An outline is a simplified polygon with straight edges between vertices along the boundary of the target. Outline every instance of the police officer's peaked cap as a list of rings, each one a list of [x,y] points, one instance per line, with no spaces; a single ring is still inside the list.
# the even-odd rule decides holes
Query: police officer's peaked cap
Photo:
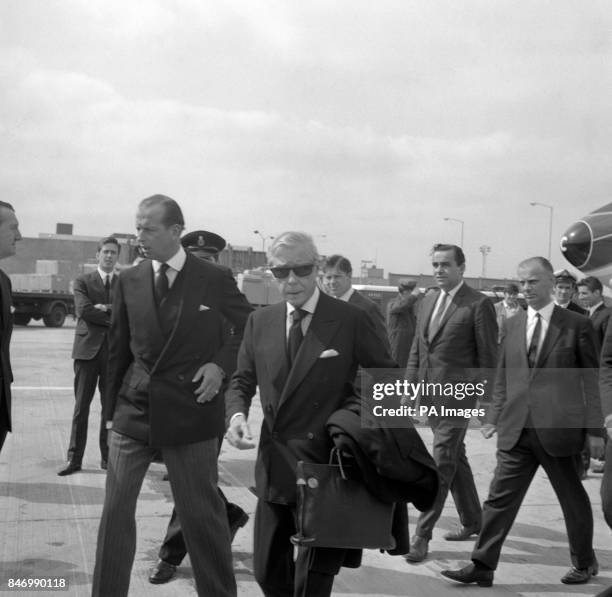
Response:
[[[566,269],[562,269],[554,272],[555,282],[570,282],[576,284],[577,280],[575,276]]]
[[[187,251],[192,250],[204,251],[211,255],[215,255],[221,252],[226,247],[226,240],[217,234],[209,231],[198,230],[185,234],[181,239],[181,244]]]

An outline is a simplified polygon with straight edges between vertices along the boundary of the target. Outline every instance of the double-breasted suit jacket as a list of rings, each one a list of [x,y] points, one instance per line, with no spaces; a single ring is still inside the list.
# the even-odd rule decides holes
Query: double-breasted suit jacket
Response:
[[[233,370],[245,323],[252,308],[238,289],[234,279],[228,271],[188,254],[183,265],[159,310],[155,301],[153,268],[150,260],[145,260],[138,265],[122,272],[115,292],[109,346],[109,394],[107,419],[112,420],[114,430],[157,447],[193,443],[218,437],[224,430],[223,387],[212,401],[197,403],[194,391],[199,384],[191,381],[201,364],[214,362],[227,373]],[[224,318],[233,326],[233,334],[227,334]]]
[[[527,312],[521,312],[507,322],[507,335],[501,348],[491,409],[486,421],[497,426],[498,449],[509,450],[516,445],[530,417],[530,426],[534,428],[543,447],[551,456],[562,457],[579,453],[584,443],[584,430],[589,429],[599,436],[603,423],[598,386],[598,355],[593,329],[587,318],[555,305],[553,310],[548,329],[534,368],[529,368],[527,358],[526,334]]]
[[[281,504],[294,504],[296,500],[296,466],[298,460],[326,463],[333,444],[324,426],[332,413],[356,400],[353,383],[358,365],[368,368],[390,368],[395,366],[371,321],[361,309],[321,293],[311,321],[291,369],[286,355],[286,303],[280,303],[260,309],[252,313],[247,324],[236,370],[226,396],[227,417],[240,412],[247,414],[258,384],[263,412],[263,420],[255,472],[257,492],[260,499]]]

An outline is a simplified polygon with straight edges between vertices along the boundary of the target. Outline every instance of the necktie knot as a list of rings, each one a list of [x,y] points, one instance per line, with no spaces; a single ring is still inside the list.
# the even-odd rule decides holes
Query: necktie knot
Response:
[[[304,317],[308,314],[308,312],[300,308],[296,308],[292,313],[292,325],[296,325],[301,322]]]
[[[169,265],[166,263],[162,263],[158,271],[155,282],[155,292],[158,305],[162,303],[166,296],[168,292],[169,288],[169,281],[167,275],[167,270],[169,269]]]

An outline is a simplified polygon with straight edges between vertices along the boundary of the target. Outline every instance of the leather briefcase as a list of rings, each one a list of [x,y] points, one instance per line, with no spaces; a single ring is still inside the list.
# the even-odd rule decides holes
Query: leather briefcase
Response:
[[[298,461],[297,470],[298,499],[297,504],[297,534],[292,537],[292,541],[295,545],[314,547],[391,549],[395,547],[395,541],[391,533],[394,508],[394,504],[383,503],[370,493],[359,479],[358,473],[353,466],[345,463],[337,450],[333,448],[329,464],[315,464]]]

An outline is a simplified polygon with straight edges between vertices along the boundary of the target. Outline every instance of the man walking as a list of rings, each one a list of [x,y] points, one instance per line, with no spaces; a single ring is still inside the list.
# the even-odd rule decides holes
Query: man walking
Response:
[[[462,249],[456,245],[436,244],[432,252],[432,266],[439,291],[427,294],[423,299],[419,313],[416,336],[409,356],[406,377],[409,382],[416,383],[422,381],[441,384],[458,383],[489,384],[495,363],[497,340],[497,327],[494,307],[490,299],[468,286],[463,280],[465,258]],[[445,540],[459,541],[468,539],[480,531],[481,507],[472,472],[467,458],[464,439],[470,421],[464,417],[444,414],[442,409],[471,408],[476,405],[476,397],[462,397],[460,401],[453,396],[440,396],[429,402],[422,396],[421,405],[429,404],[433,407],[428,417],[428,422],[434,434],[433,455],[439,471],[440,483],[437,499],[432,508],[419,516],[410,552],[405,557],[410,562],[420,562],[426,558],[434,527],[441,514],[449,491],[452,495],[459,515],[461,527],[444,535]]]
[[[342,407],[360,403],[353,386],[357,367],[388,368],[395,366],[371,320],[362,309],[320,293],[317,283],[318,253],[311,236],[300,232],[285,232],[274,240],[268,251],[270,268],[277,281],[284,301],[253,312],[248,321],[237,364],[226,398],[229,427],[226,438],[234,445],[242,447],[249,434],[246,422],[252,400],[258,385],[264,420],[262,425],[255,471],[258,500],[255,518],[254,553],[254,575],[266,597],[325,597],[331,594],[334,578],[347,557],[345,549],[299,547],[294,562],[294,548],[290,539],[296,532],[296,469],[298,460],[327,464],[333,444],[325,426],[331,414]]]
[[[101,407],[99,442],[102,469],[107,469],[108,451],[106,422],[104,418],[108,353],[107,337],[111,317],[112,295],[117,275],[114,270],[121,249],[118,240],[109,236],[100,241],[96,255],[98,266],[96,271],[80,276],[74,281],[74,291],[75,311],[78,318],[73,345],[75,406],[72,421],[70,441],[68,451],[68,465],[58,472],[58,476],[65,476],[81,470],[87,439],[88,422],[90,407],[97,385],[100,393]]]
[[[184,222],[180,207],[172,198],[157,194],[140,202],[136,220],[138,240],[145,258],[140,264],[123,272],[116,286],[109,342],[109,395],[106,419],[113,422],[109,436],[109,456],[105,500],[99,529],[93,580],[93,596],[122,597],[127,595],[136,544],[135,512],[138,495],[146,472],[157,451],[161,451],[193,568],[198,596],[232,597],[237,594],[232,565],[229,528],[217,485],[218,438],[223,429],[223,383],[227,373],[235,368],[235,357],[251,307],[237,288],[233,277],[215,265],[186,254],[180,243]],[[224,334],[224,322],[227,318],[236,332],[229,337]]]
[[[486,438],[498,433],[497,464],[488,497],[483,506],[482,528],[472,554],[472,564],[458,570],[442,571],[444,576],[457,582],[491,586],[504,541],[512,526],[524,497],[539,466],[545,470],[562,508],[569,540],[572,568],[560,579],[563,584],[583,584],[598,573],[598,564],[592,547],[593,519],[589,498],[580,480],[578,461],[587,428],[592,451],[600,456],[603,449],[602,429],[603,419],[597,384],[598,355],[592,327],[587,318],[555,305],[550,298],[554,283],[552,266],[546,258],[535,257],[519,263],[518,277],[529,310],[513,317],[507,324],[507,335],[500,354],[491,409],[482,431]]]

